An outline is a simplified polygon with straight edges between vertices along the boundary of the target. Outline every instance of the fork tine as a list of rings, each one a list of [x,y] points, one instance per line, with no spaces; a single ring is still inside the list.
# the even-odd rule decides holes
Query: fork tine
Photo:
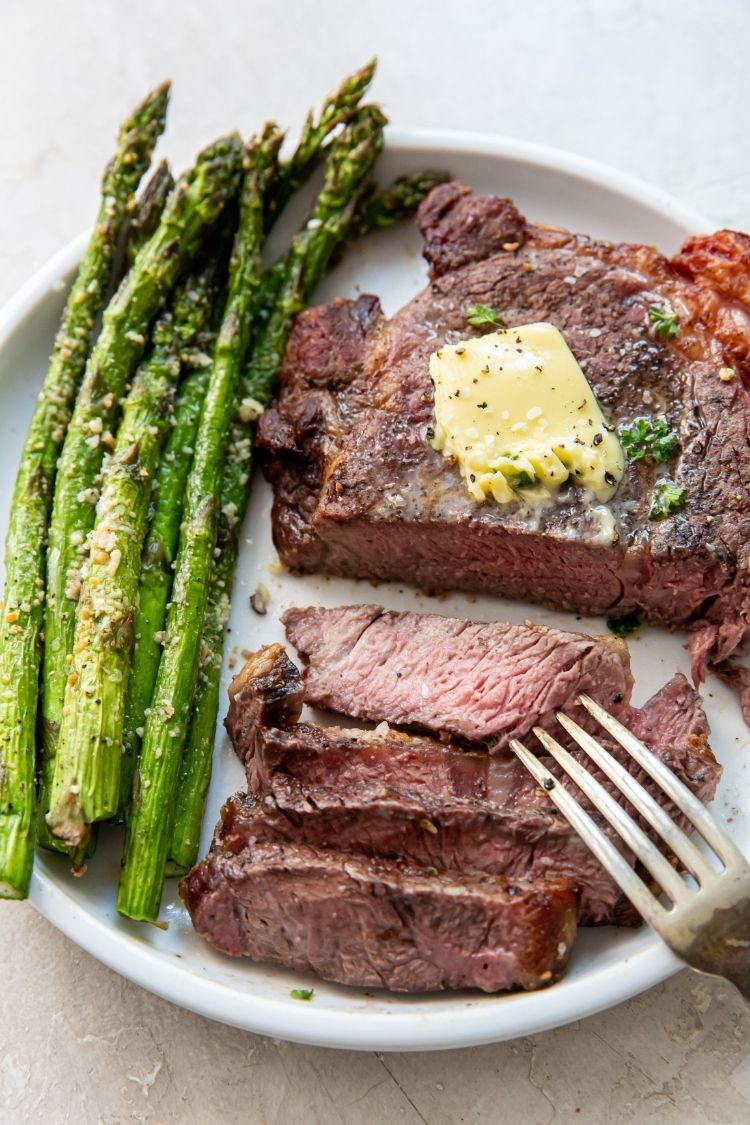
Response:
[[[573,795],[553,778],[535,755],[516,739],[512,739],[509,746],[544,790],[549,797],[646,921],[656,929],[663,926],[667,912],[601,829],[584,809]]]
[[[651,795],[609,752],[567,715],[561,712],[555,715],[562,726],[620,790],[643,817],[662,837],[670,849],[699,882],[704,882],[717,874],[695,845]]]
[[[590,697],[582,693],[578,700],[656,782],[699,832],[725,865],[736,864],[744,867],[745,861],[740,851],[703,805],[669,768],[637,738]]]
[[[675,905],[684,902],[689,892],[684,881],[640,827],[625,810],[587,770],[545,730],[535,726],[534,733],[546,749],[586,795],[605,819],[616,831],[660,885]]]

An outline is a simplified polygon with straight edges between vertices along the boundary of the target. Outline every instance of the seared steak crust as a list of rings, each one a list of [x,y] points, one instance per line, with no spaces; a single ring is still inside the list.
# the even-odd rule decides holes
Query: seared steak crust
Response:
[[[250,656],[238,674],[233,677],[229,689],[230,706],[225,724],[234,746],[250,745],[256,730],[265,727],[280,727],[296,722],[300,715],[303,703],[303,689],[298,670],[280,644],[266,646]]]
[[[651,620],[692,629],[697,679],[706,661],[722,660],[735,650],[748,630],[750,535],[747,379],[750,375],[750,238],[732,231],[693,237],[671,261],[649,246],[611,244],[561,230],[529,225],[509,200],[477,196],[458,184],[438,186],[422,205],[419,217],[432,276],[430,285],[387,322],[372,299],[337,303],[300,314],[293,330],[277,399],[259,423],[258,435],[274,492],[274,538],[282,560],[293,569],[411,582],[420,587],[480,590],[594,614],[639,611]],[[588,507],[575,487],[534,521],[519,508],[471,501],[459,476],[424,440],[434,406],[427,360],[439,345],[475,334],[466,324],[466,307],[479,301],[499,310],[508,324],[547,319],[562,330],[612,422],[626,423],[643,414],[664,413],[681,438],[680,456],[665,469],[646,460],[630,463],[611,507],[617,526],[613,537],[600,511]],[[685,509],[658,523],[649,518],[651,490],[664,471],[687,491]],[[649,325],[648,310],[654,305],[675,310],[681,326],[678,340],[660,340]],[[719,377],[725,367],[736,373],[730,380]]]
[[[578,907],[574,888],[564,880],[549,879],[544,885],[529,886],[488,875],[449,875],[386,860],[375,861],[356,854],[293,843],[254,840],[238,855],[216,843],[207,857],[182,881],[181,892],[197,932],[223,952],[281,964],[345,984],[412,992],[470,988],[491,992],[515,988],[536,989],[552,983],[563,971],[574,939]]]

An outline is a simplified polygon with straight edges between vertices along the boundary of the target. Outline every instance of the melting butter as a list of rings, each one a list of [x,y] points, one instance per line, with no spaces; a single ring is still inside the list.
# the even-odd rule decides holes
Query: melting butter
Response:
[[[559,330],[549,323],[534,323],[501,330],[453,345],[444,345],[430,357],[430,374],[434,386],[435,408],[433,447],[456,459],[470,495],[479,502],[490,496],[502,504],[520,500],[534,506],[548,502],[568,479],[574,482],[602,503],[611,498],[624,472],[624,456],[614,429],[608,427],[589,383]]]

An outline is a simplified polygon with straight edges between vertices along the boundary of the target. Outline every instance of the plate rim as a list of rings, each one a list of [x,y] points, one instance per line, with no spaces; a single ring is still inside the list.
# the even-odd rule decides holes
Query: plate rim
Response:
[[[414,1011],[382,1012],[301,1006],[295,1027],[289,1028],[289,998],[249,997],[228,984],[191,971],[180,959],[173,961],[135,939],[129,927],[109,925],[83,908],[71,893],[36,865],[28,898],[36,910],[71,940],[114,971],[160,997],[205,1017],[249,1031],[303,1044],[346,1049],[390,1051],[437,1050],[495,1043],[549,1030],[609,1008],[660,983],[683,967],[658,938],[624,959],[631,971],[626,974],[614,972],[607,964],[589,973],[576,990],[557,992],[555,1004],[550,1004],[550,990],[490,997],[480,995],[468,1001],[459,1019],[449,1015],[437,1020],[415,1005]],[[549,145],[479,132],[442,129],[398,129],[387,128],[387,148],[417,153],[427,150],[501,158],[572,176],[645,206],[691,233],[712,229],[710,219],[639,178],[595,160]],[[47,260],[0,308],[0,351],[43,297],[79,260],[89,234],[84,231]],[[498,1021],[496,1003],[511,1017]]]

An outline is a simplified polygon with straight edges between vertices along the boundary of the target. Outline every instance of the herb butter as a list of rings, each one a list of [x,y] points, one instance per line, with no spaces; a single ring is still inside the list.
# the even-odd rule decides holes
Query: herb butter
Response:
[[[471,496],[479,502],[489,497],[502,504],[520,500],[534,506],[550,501],[565,482],[575,482],[601,503],[611,498],[623,474],[624,456],[614,429],[607,425],[593,391],[559,330],[549,323],[533,323],[498,331],[441,348],[430,357],[430,374],[434,386],[435,424],[431,440],[433,447],[456,460]]]

